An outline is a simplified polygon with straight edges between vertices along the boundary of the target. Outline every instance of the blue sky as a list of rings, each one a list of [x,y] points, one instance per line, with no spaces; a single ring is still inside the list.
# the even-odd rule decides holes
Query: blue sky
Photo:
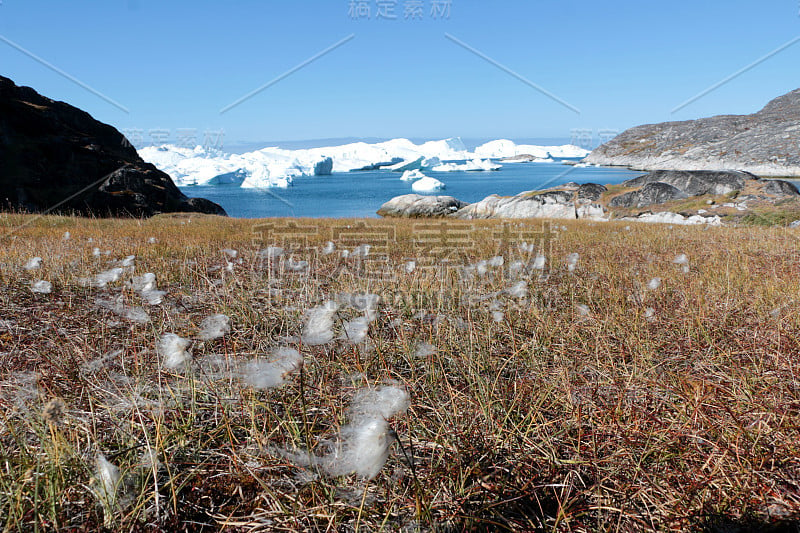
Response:
[[[404,19],[407,0],[392,1],[397,20],[376,19],[379,0],[369,0],[370,18],[351,16],[349,0],[253,0],[249,1],[117,0],[1,0],[0,35],[127,108],[127,113],[0,41],[0,73],[53,98],[68,102],[121,129],[166,130],[174,138],[178,129],[225,132],[225,142],[353,137],[466,138],[569,138],[574,131],[623,130],[637,124],[757,111],[770,99],[800,86],[800,41],[675,113],[671,109],[800,35],[799,0],[741,1],[643,1],[451,0],[449,17],[432,17],[433,0],[423,0],[422,18]],[[224,114],[219,110],[352,34],[353,39]],[[578,114],[444,37],[447,33],[582,111]]]

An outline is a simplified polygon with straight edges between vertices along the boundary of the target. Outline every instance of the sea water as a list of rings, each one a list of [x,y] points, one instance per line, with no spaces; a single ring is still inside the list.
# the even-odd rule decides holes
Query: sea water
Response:
[[[410,182],[400,181],[401,173],[386,171],[367,171],[363,172],[336,173],[328,176],[297,177],[290,188],[253,189],[243,188],[235,185],[196,186],[180,187],[187,196],[206,198],[221,205],[231,217],[241,218],[294,217],[338,218],[377,217],[376,212],[382,204],[396,196],[413,193]],[[568,166],[562,163],[503,163],[501,170],[488,172],[423,172],[447,184],[446,189],[430,193],[434,195],[448,195],[470,203],[478,201],[492,194],[511,196],[526,191],[550,188],[570,182],[583,183],[615,184],[642,174],[621,168]]]

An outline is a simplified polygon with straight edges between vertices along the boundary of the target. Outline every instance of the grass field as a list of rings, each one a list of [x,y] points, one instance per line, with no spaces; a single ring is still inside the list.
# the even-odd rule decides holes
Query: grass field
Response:
[[[163,216],[144,221],[96,220],[8,215],[0,218],[0,523],[5,531],[571,531],[798,531],[800,501],[800,230],[769,228],[704,228],[620,223],[466,222],[299,220],[248,221],[198,216]],[[408,393],[408,404],[397,408],[369,446],[377,447],[378,475],[359,475],[359,467],[332,469],[327,459],[347,439],[357,411],[353,398],[381,387]],[[277,347],[296,349],[303,364],[285,368],[274,384],[256,386],[245,363],[268,362]],[[330,342],[308,344],[308,310],[338,300]],[[366,313],[346,303],[363,293],[380,295],[380,304],[366,314],[367,336],[362,341],[343,328]],[[191,360],[167,365],[158,344],[167,332],[191,341]],[[153,272],[164,301],[150,306],[126,280]],[[230,332],[202,341],[202,320],[217,313],[230,317]],[[114,268],[121,274],[104,285],[94,276]],[[52,283],[51,292],[31,291],[37,281]],[[258,253],[270,246],[284,247],[284,255]],[[369,254],[342,254],[371,243]],[[23,268],[36,256],[43,258],[39,268]],[[383,465],[383,445],[392,445]]]

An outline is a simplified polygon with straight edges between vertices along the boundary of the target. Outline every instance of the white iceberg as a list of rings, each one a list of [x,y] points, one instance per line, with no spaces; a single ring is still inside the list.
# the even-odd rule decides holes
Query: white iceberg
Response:
[[[412,185],[412,189],[416,192],[432,192],[441,190],[446,188],[444,183],[434,178],[426,176],[422,178],[415,181]]]
[[[431,170],[435,172],[447,172],[464,171],[468,172],[475,171],[495,171],[501,169],[502,165],[493,162],[489,159],[475,159],[462,163],[446,163],[433,167]]]
[[[476,148],[475,153],[476,157],[496,159],[505,158],[514,158],[518,156],[529,155],[542,159],[554,158],[581,158],[585,157],[590,153],[589,151],[574,145],[555,146],[545,146],[517,144],[510,140],[502,139],[486,143]]]
[[[417,158],[412,160],[405,160],[392,166],[386,167],[386,170],[397,172],[403,172],[411,170],[419,170],[422,168],[424,159],[425,159],[422,155]]]
[[[145,147],[139,151],[141,157],[170,175],[177,185],[237,185],[250,188],[289,187],[295,178],[306,176],[318,176],[367,169],[378,169],[404,172],[408,170],[431,169],[442,167],[457,170],[493,170],[496,166],[490,159],[528,155],[541,158],[554,157],[584,157],[589,152],[574,146],[548,146],[518,145],[505,139],[487,143],[470,152],[459,137],[417,144],[402,138],[374,144],[361,142],[309,149],[293,150],[270,147],[242,154],[229,154],[216,151],[207,151],[200,146],[192,149],[170,145]],[[442,161],[469,161],[458,168],[451,167],[454,163],[442,164]]]
[[[404,172],[400,179],[403,181],[413,181],[427,177],[419,170],[409,170]]]

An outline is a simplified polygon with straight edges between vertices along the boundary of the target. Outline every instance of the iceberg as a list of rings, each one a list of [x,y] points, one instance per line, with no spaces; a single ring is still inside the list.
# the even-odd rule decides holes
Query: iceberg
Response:
[[[437,172],[472,171],[495,171],[500,169],[502,165],[494,163],[489,159],[474,159],[461,164],[457,163],[447,163],[436,166],[431,169],[432,171]]]
[[[432,192],[441,190],[446,188],[444,183],[436,179],[431,177],[426,176],[422,178],[415,181],[412,185],[412,189],[416,192]]]
[[[527,154],[519,155],[509,158],[505,158],[500,160],[504,163],[553,163],[556,161],[550,157],[542,158],[537,157]]]
[[[400,179],[403,181],[413,181],[427,177],[419,170],[409,170],[404,172]]]
[[[510,140],[502,139],[489,142],[480,146],[475,149],[475,156],[482,158],[498,159],[505,158],[513,158],[518,156],[529,155],[539,159],[560,158],[582,158],[587,156],[591,152],[577,146],[572,145],[556,146],[518,145]]]
[[[190,148],[169,145],[145,147],[138,151],[141,157],[169,175],[178,186],[203,185],[236,185],[248,188],[290,187],[296,178],[318,176],[362,170],[386,170],[400,172],[415,170],[429,170],[438,172],[495,170],[500,167],[491,159],[527,156],[538,159],[551,157],[578,158],[588,155],[588,151],[575,146],[546,146],[518,145],[509,140],[490,141],[470,152],[458,137],[418,144],[403,138],[372,144],[361,142],[309,149],[289,150],[272,146],[242,154],[231,154],[205,149],[201,146]]]
[[[387,167],[386,166],[386,170],[397,172],[403,172],[413,170],[421,170],[425,157],[421,156],[413,160],[405,160],[397,164]]]

